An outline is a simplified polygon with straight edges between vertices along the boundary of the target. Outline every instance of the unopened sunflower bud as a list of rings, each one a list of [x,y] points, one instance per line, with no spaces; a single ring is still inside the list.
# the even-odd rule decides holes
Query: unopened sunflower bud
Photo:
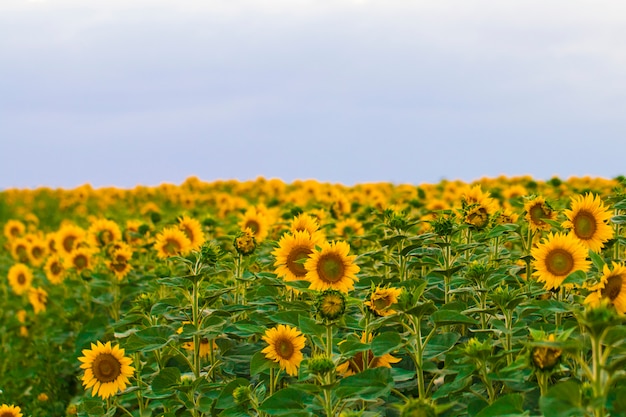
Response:
[[[316,374],[321,375],[327,374],[335,369],[335,365],[333,361],[329,358],[325,356],[316,356],[310,360],[308,367],[310,371]]]
[[[240,405],[244,405],[250,402],[251,397],[252,393],[250,387],[248,386],[240,386],[236,388],[235,388],[233,392],[233,397],[236,404]]]
[[[400,417],[437,417],[437,412],[435,407],[431,400],[425,399],[420,399],[410,398],[401,408]]]
[[[333,321],[338,319],[344,314],[346,303],[344,294],[337,290],[329,289],[320,293],[317,297],[315,304],[316,311],[319,317],[326,321]]]
[[[222,256],[222,250],[216,243],[212,242],[206,242],[201,248],[201,252],[202,262],[209,266],[214,267]]]

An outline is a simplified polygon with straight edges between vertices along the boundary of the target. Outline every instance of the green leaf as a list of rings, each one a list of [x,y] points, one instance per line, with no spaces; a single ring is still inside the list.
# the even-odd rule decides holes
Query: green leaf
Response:
[[[605,263],[602,257],[597,253],[589,249],[588,254],[594,265],[599,272],[602,272],[604,267]]]
[[[310,403],[312,396],[303,390],[300,390],[288,387],[277,392],[265,400],[260,406],[260,410],[270,415],[306,416],[310,416],[312,414],[304,410],[306,409],[306,404]]]
[[[437,334],[426,344],[423,355],[425,359],[430,359],[442,354],[450,350],[456,343],[460,339],[460,334],[452,332]]]
[[[626,222],[626,215],[617,215],[611,217],[610,221],[615,224],[625,224]]]
[[[366,370],[360,373],[341,379],[338,386],[335,390],[335,393],[339,399],[345,399],[371,401],[376,401],[382,398],[386,398],[393,388],[394,384],[390,369],[385,367],[379,367]]]
[[[370,349],[370,345],[362,342],[356,336],[352,335],[348,335],[345,340],[338,342],[338,347],[343,356],[349,357],[353,356],[359,352],[362,352]]]
[[[406,311],[406,314],[412,315],[416,317],[421,318],[426,315],[433,313],[436,309],[435,305],[432,300],[428,300],[420,303]]]
[[[377,335],[371,343],[371,349],[375,357],[379,357],[383,355],[397,350],[401,348],[404,344],[403,340],[399,333],[395,332],[384,332]]]
[[[470,317],[466,316],[461,313],[455,311],[449,310],[440,310],[433,313],[430,317],[437,326],[450,325],[454,324],[471,325],[476,325],[478,322],[474,319]]]
[[[520,394],[514,393],[516,394],[508,394],[500,397],[490,405],[480,411],[475,417],[503,417],[526,416],[530,414],[528,412],[524,412],[523,405],[524,397]],[[551,416],[551,414],[545,414]]]
[[[161,370],[157,376],[155,376],[152,382],[152,389],[155,394],[159,395],[169,393],[174,394],[174,392],[171,388],[180,384],[181,373],[179,369],[174,367],[168,367]]]
[[[124,347],[130,354],[138,351],[145,352],[153,351],[161,348],[167,345],[172,340],[171,337],[175,332],[169,326],[153,326],[138,331],[130,335],[125,342]]]
[[[586,416],[585,412],[582,406],[580,384],[574,380],[569,380],[557,384],[551,387],[548,391],[546,395],[541,397],[539,401],[540,410],[544,415],[554,417],[571,417]]]
[[[310,335],[314,335],[320,337],[326,334],[326,328],[324,325],[318,324],[315,320],[305,316],[301,315],[299,318],[299,329],[305,334]]]
[[[577,270],[569,274],[564,280],[561,284],[561,285],[568,284],[572,284],[578,287],[582,287],[587,278],[587,277],[586,273],[581,270]]]
[[[264,353],[259,351],[254,354],[251,359],[250,364],[250,375],[253,376],[258,374],[273,367],[279,367],[276,363],[266,358]]]

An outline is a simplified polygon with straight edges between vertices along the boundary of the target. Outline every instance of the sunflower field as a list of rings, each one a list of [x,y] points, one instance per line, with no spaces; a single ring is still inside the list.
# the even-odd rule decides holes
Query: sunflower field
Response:
[[[528,177],[485,178],[471,183],[444,180],[435,184],[366,183],[349,186],[305,180],[288,183],[275,179],[203,181],[192,176],[179,185],[139,186],[131,189],[80,187],[73,189],[7,189],[0,192],[1,251],[0,256],[0,417],[87,416],[175,417],[312,416],[371,417],[626,416],[626,234],[626,177],[610,179],[582,177],[541,181]]]

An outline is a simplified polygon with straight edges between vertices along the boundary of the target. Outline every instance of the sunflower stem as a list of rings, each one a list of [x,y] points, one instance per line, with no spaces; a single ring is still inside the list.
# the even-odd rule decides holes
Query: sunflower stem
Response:
[[[137,383],[138,389],[136,393],[138,403],[140,412],[140,416],[142,415],[145,407],[142,392],[143,386],[142,388],[143,381],[142,383],[141,370],[141,360],[140,353],[136,352],[133,357]]]
[[[194,348],[193,366],[194,365],[193,371],[196,379],[200,377],[200,336],[197,332],[199,327],[199,281],[194,279],[192,289],[192,321],[194,326],[195,332],[193,336]]]
[[[602,346],[603,334],[598,336],[592,335],[591,339],[592,357],[592,372],[593,378],[592,385],[595,399],[600,399],[603,401],[596,401],[597,406],[594,411],[594,417],[605,417],[605,411],[604,405],[605,401],[605,395],[604,388],[607,386],[608,378],[602,366],[602,356],[603,358]]]
[[[332,360],[333,358],[333,333],[332,324],[328,323],[327,325],[326,323],[326,332],[327,330],[326,339],[326,353],[328,358]]]

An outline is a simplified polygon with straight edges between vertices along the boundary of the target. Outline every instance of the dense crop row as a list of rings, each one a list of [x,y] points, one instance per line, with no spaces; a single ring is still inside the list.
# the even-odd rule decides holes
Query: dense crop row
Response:
[[[274,180],[204,182],[192,177],[180,185],[165,184],[157,187],[6,190],[0,193],[0,221],[3,228],[0,257],[0,417],[43,416],[366,416],[616,416],[626,414],[625,349],[626,273],[623,225],[626,220],[626,183],[623,179],[577,178],[537,181],[527,177],[501,177],[468,184],[457,181],[415,185],[380,183],[349,186],[301,180],[290,184]]]

